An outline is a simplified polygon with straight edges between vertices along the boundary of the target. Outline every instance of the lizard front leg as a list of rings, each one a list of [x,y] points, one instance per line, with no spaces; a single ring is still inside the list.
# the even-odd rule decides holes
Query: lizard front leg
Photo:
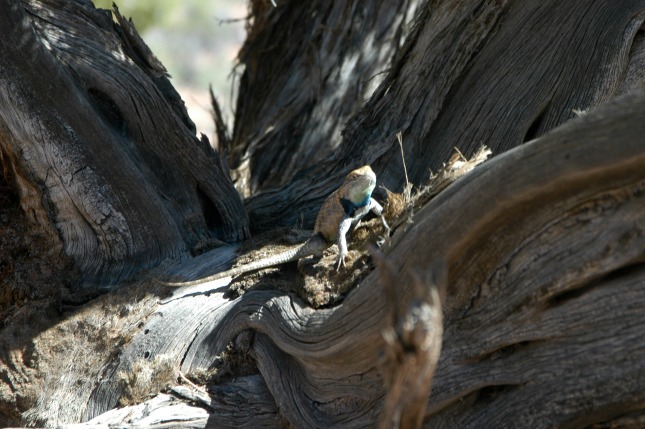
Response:
[[[355,219],[348,216],[344,216],[339,224],[338,228],[337,237],[337,243],[339,251],[336,268],[337,272],[341,266],[345,267],[345,259],[348,252],[346,235],[350,229]]]
[[[370,198],[368,204],[356,211],[354,215],[354,226],[357,227],[360,223],[361,219],[370,211],[371,211],[376,215],[380,217],[382,223],[389,235],[390,231],[390,228],[385,219],[383,215],[383,208],[374,198]]]
[[[348,252],[346,235],[353,226],[355,227],[359,225],[362,218],[370,211],[371,211],[380,217],[383,224],[389,235],[390,229],[383,215],[383,207],[374,199],[371,197],[369,203],[355,211],[353,217],[345,216],[339,224],[337,236],[337,244],[339,249],[339,253],[336,266],[336,270],[339,270],[341,266],[345,267],[345,259]]]
[[[387,232],[389,236],[390,231],[390,227],[385,220],[385,216],[383,216],[383,208],[374,198],[370,198],[369,207],[372,212],[376,215],[381,217],[381,221]]]

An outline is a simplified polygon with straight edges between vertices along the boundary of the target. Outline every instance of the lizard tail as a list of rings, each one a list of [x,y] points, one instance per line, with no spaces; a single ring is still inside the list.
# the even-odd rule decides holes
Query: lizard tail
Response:
[[[184,287],[197,285],[227,277],[236,277],[242,274],[298,260],[311,255],[321,255],[323,251],[331,245],[319,234],[315,234],[303,244],[273,256],[253,262],[203,278],[193,281],[174,283],[164,283],[168,286]]]
[[[290,249],[270,257],[252,262],[219,274],[224,277],[235,277],[245,273],[283,264],[299,260],[308,256],[315,255],[320,255],[329,245],[326,240],[319,235],[314,235],[300,246]]]

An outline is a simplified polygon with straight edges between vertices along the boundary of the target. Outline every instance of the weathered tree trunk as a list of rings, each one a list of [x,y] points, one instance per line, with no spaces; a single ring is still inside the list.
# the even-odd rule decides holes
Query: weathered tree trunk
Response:
[[[250,278],[253,289],[233,300],[222,286],[206,294],[188,290],[168,297],[166,287],[147,277],[83,305],[78,311],[35,323],[34,309],[53,307],[42,303],[11,315],[2,330],[0,408],[6,422],[54,424],[77,422],[221,427],[415,427],[422,418],[425,427],[642,427],[645,414],[645,149],[644,36],[645,0],[543,2],[464,0],[438,0],[423,3],[404,2],[396,12],[384,13],[389,2],[277,2],[253,2],[254,24],[241,59],[246,64],[232,141],[226,143],[246,192],[282,185],[246,200],[252,230],[265,231],[279,225],[312,224],[321,201],[355,165],[373,164],[380,183],[399,190],[406,178],[396,134],[401,131],[408,176],[419,187],[458,148],[467,156],[484,143],[497,155],[417,209],[382,247],[377,270],[359,256],[345,273],[329,274],[322,263],[314,268],[333,284],[345,282],[354,286],[341,300],[316,309],[303,300],[301,275],[287,269]],[[196,142],[180,103],[127,22],[116,24],[81,1],[60,11],[58,2],[4,2],[0,6],[10,42],[1,41],[2,148],[23,206],[74,261],[86,278],[104,284],[188,251],[202,238],[236,239],[246,235],[247,221],[216,153]],[[124,236],[113,218],[135,223],[141,245],[113,256],[111,242],[95,238],[96,245],[77,250],[76,229],[100,237],[101,225],[118,237]],[[229,266],[237,247],[221,247],[171,268],[171,274],[193,279]],[[386,75],[364,106],[359,99],[372,93],[360,84],[392,59]],[[65,85],[55,98],[27,64],[48,69],[51,80]],[[91,23],[108,43],[93,44],[74,36]],[[131,78],[117,86],[104,60]],[[379,60],[371,58],[370,42],[399,35],[379,45]],[[178,382],[178,369],[208,389]],[[410,32],[399,27],[412,10],[416,15]],[[81,60],[61,48],[70,46],[88,53]],[[350,115],[341,144],[331,141]],[[87,183],[105,183],[96,190],[76,182],[75,173]],[[105,166],[112,157],[120,160],[117,166]],[[440,306],[435,284],[445,297]],[[417,384],[410,373],[417,366]]]
[[[289,183],[294,174],[332,158],[341,143],[341,130],[347,120],[359,110],[381,82],[392,57],[409,31],[408,23],[418,6],[419,0],[402,0],[333,1],[315,0],[306,2],[286,1],[276,8],[265,0],[251,0],[251,11],[254,21],[238,59],[245,68],[240,80],[240,87],[231,146],[231,166],[237,168],[240,189],[253,193]]]
[[[382,182],[391,189],[399,188],[405,179],[400,152],[395,136],[399,131],[403,132],[405,153],[411,182],[418,185],[447,160],[455,146],[468,156],[483,143],[496,154],[535,138],[574,117],[576,110],[585,111],[614,97],[642,86],[644,39],[642,29],[644,2],[632,0],[604,1],[566,1],[551,0],[540,2],[467,0],[458,2],[441,0],[425,2],[419,9],[412,32],[395,59],[387,76],[362,110],[350,120],[344,132],[344,139],[333,161],[309,168],[284,187],[252,197],[246,205],[253,230],[263,230],[277,225],[293,225],[300,219],[300,212],[314,213],[324,197],[318,190],[332,180],[336,185],[354,165],[372,163]],[[312,182],[317,185],[306,195],[302,190],[311,187]]]
[[[108,11],[97,10],[88,2],[46,1],[5,1],[0,2],[0,25],[4,34],[0,43],[0,63],[1,147],[19,192],[22,207],[45,232],[52,244],[74,259],[86,282],[104,286],[130,276],[134,272],[151,267],[168,258],[181,256],[213,239],[236,241],[247,236],[246,215],[217,154],[213,152],[206,139],[196,140],[194,126],[187,115],[182,101],[169,83],[164,69],[139,38],[132,25],[121,18],[117,27]]]

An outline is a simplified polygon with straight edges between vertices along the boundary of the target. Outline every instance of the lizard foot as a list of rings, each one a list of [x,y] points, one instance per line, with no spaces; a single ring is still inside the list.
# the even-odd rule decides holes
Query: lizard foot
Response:
[[[336,271],[339,271],[341,267],[345,267],[345,259],[346,255],[341,253],[342,254],[339,254],[336,265]]]
[[[386,230],[388,238],[389,237],[391,233],[391,229],[388,224],[383,215],[381,215],[381,220],[384,227]]]

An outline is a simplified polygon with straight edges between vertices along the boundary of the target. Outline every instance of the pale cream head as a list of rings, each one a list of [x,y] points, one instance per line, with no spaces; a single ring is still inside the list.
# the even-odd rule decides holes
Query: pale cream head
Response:
[[[345,191],[343,197],[358,205],[362,205],[368,202],[375,187],[376,181],[376,175],[368,164],[349,173],[344,182],[341,189]]]

